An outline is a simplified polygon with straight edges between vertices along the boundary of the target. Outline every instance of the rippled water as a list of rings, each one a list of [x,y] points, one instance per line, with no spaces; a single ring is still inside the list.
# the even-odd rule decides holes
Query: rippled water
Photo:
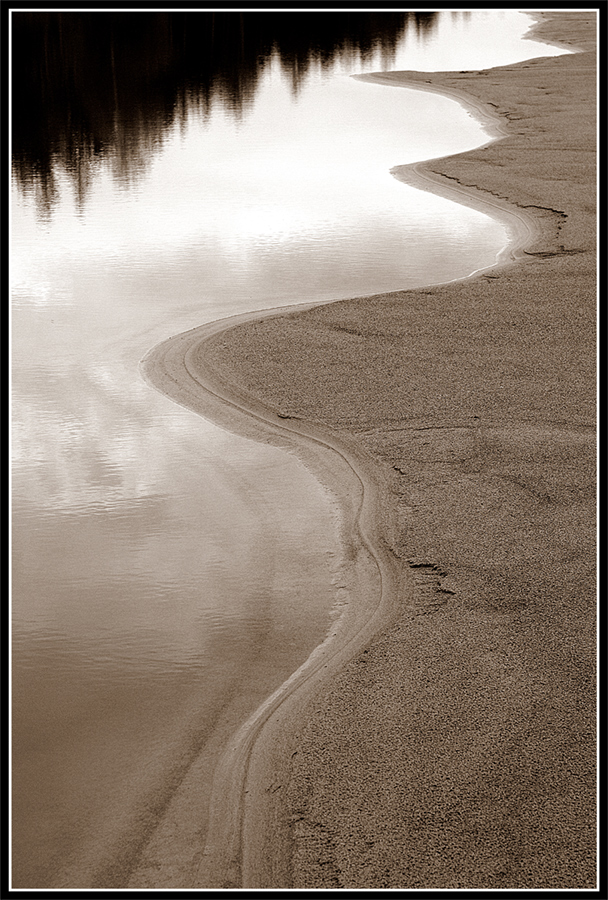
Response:
[[[437,96],[354,81],[350,72],[402,69],[476,68],[554,52],[520,39],[529,17],[501,10],[467,14],[440,13],[433,30],[405,32],[394,56],[339,57],[332,67],[313,68],[296,89],[275,56],[239,118],[219,102],[203,115],[194,108],[130,161],[128,178],[110,154],[95,161],[83,194],[72,174],[56,167],[52,209],[39,210],[37,185],[14,190],[12,205],[12,344],[13,880],[16,887],[124,885],[191,764],[219,734],[227,733],[299,665],[324,637],[342,593],[343,559],[334,499],[296,459],[281,450],[235,437],[169,402],[141,381],[139,359],[162,338],[213,319],[250,309],[374,293],[460,277],[492,263],[507,239],[502,227],[476,212],[399,184],[388,172],[395,165],[466,150],[483,142],[483,130],[456,103]]]

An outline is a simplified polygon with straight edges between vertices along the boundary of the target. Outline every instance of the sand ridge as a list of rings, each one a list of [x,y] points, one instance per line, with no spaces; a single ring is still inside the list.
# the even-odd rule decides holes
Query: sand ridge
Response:
[[[274,790],[281,788],[281,761],[275,758],[283,730],[290,730],[301,717],[303,705],[319,684],[331,679],[353,655],[365,647],[372,635],[395,618],[404,592],[403,575],[390,550],[376,543],[379,493],[372,461],[362,448],[308,423],[278,413],[251,398],[206,363],[205,346],[212,337],[224,334],[238,323],[249,324],[268,315],[268,311],[258,311],[221,319],[175,336],[154,347],[141,362],[141,374],[153,386],[174,401],[233,431],[293,451],[310,466],[321,480],[329,480],[344,500],[342,514],[349,533],[342,536],[349,546],[350,574],[349,603],[333,624],[325,640],[279,689],[272,693],[226,742],[215,770],[206,829],[207,837],[197,868],[193,887],[240,888],[245,880],[246,856],[255,861],[251,837],[243,844],[245,805],[254,810],[256,823],[263,818],[267,801],[264,779],[253,777],[250,770],[253,750],[269,764],[259,747],[272,747]],[[156,862],[166,868],[166,848],[154,850]],[[133,886],[140,886],[141,874],[132,875]],[[303,310],[317,304],[301,304]],[[283,859],[279,851],[274,858]]]

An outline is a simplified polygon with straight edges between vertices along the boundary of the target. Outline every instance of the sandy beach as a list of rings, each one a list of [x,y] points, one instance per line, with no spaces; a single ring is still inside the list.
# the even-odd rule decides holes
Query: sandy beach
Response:
[[[335,632],[229,744],[215,780],[208,841],[197,887],[481,889],[594,888],[596,881],[595,767],[596,560],[595,537],[596,255],[596,80],[594,12],[539,12],[533,37],[578,51],[480,72],[436,73],[394,72],[370,77],[393,90],[412,86],[453,96],[491,126],[492,139],[475,151],[394,169],[396,178],[485,211],[507,223],[513,238],[495,267],[449,284],[251,316],[188,332],[154,350],[143,365],[148,378],[168,395],[239,433],[277,443],[296,453],[342,496],[345,537],[352,554],[351,601]]]

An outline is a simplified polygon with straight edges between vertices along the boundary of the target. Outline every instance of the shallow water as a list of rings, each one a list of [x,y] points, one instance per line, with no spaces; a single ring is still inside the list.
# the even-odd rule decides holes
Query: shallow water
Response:
[[[111,156],[98,160],[83,197],[68,174],[56,171],[57,201],[41,215],[35,192],[14,192],[12,204],[12,342],[13,882],[16,887],[123,885],[178,786],[232,704],[236,723],[291,673],[326,635],[334,608],[343,600],[340,525],[333,497],[295,458],[278,449],[235,437],[171,403],[140,380],[139,359],[162,338],[221,316],[278,305],[359,295],[449,280],[491,264],[507,239],[503,228],[480,214],[398,183],[388,174],[392,166],[470,149],[485,140],[481,128],[457,103],[437,96],[354,81],[350,72],[411,68],[475,68],[556,52],[520,39],[530,19],[515,12],[440,14],[434,31],[405,33],[394,57],[346,58],[305,78],[295,91],[275,58],[240,119],[218,103],[208,115],[193,110],[144,155],[130,160],[129,178]]]

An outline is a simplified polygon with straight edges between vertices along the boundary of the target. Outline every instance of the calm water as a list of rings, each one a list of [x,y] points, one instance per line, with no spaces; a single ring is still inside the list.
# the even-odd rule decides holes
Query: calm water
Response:
[[[157,394],[140,379],[138,361],[153,345],[174,333],[238,312],[312,300],[327,300],[449,280],[491,264],[507,239],[503,228],[480,214],[399,184],[388,172],[395,165],[466,150],[484,142],[484,131],[457,104],[442,97],[354,81],[348,74],[386,69],[474,69],[557,52],[522,39],[530,17],[501,10],[466,14],[445,12],[406,22],[397,39],[333,41],[334,50],[290,51],[257,35],[256,51],[237,86],[222,72],[166,86],[163,107],[125,97],[116,40],[111,41],[110,111],[98,99],[98,120],[71,138],[61,120],[65,95],[40,133],[17,129],[14,141],[18,160],[12,204],[12,341],[13,886],[125,886],[145,851],[193,763],[211,752],[322,640],[343,597],[343,560],[335,500],[302,465],[286,452],[229,435]],[[176,821],[193,853],[174,877],[182,887],[204,833],[204,813],[198,825]],[[146,46],[147,59],[166,58]],[[75,40],[72,63],[84,51]]]

